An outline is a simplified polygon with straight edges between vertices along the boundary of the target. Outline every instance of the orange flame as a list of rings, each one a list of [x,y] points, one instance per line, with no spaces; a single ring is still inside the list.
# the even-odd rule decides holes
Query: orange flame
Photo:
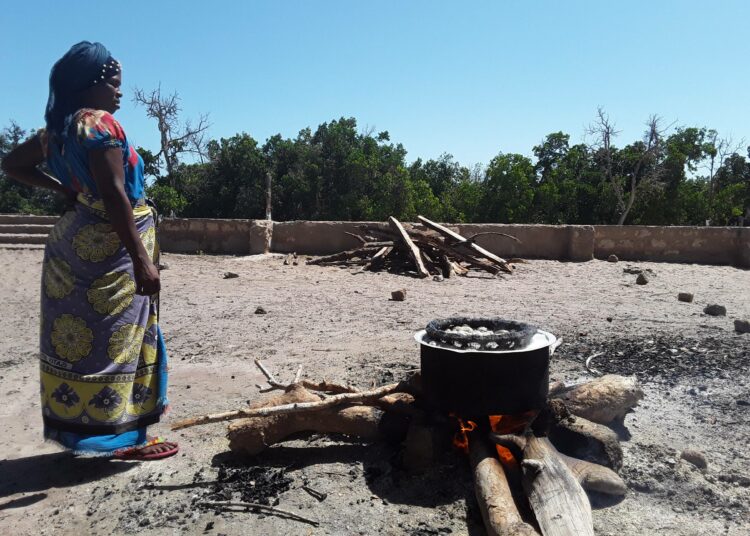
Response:
[[[493,432],[502,434],[517,433],[523,430],[529,422],[535,418],[537,411],[528,411],[521,414],[513,415],[493,415],[489,416],[490,427]],[[500,445],[496,445],[496,449],[500,460],[504,465],[515,463],[515,459],[510,450]]]
[[[467,432],[473,431],[477,426],[477,424],[471,420],[465,421],[456,415],[454,414],[450,414],[459,421],[459,429],[454,436],[453,441],[453,446],[468,455],[469,440],[467,434]]]

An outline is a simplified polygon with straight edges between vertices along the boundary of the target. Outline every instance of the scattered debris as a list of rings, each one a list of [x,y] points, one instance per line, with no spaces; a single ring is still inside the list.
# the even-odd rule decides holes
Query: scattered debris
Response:
[[[254,312],[254,314],[264,315],[268,313],[267,312],[262,306],[258,306]]]
[[[639,273],[636,279],[636,284],[641,285],[645,285],[649,283],[649,279],[646,274],[645,272],[640,272],[642,273]]]
[[[238,278],[239,276],[239,274],[232,272],[226,272],[223,274],[223,278],[225,279]]]
[[[678,293],[678,300],[681,302],[692,303],[694,296],[692,293],[685,292],[682,292]]]
[[[690,449],[685,449],[680,454],[680,458],[681,458],[692,464],[700,469],[706,469],[708,465],[705,455],[701,452],[696,450]]]
[[[406,297],[406,289],[400,289],[391,292],[391,297],[392,301],[404,301]]]
[[[611,254],[607,259],[608,263],[609,262],[615,263],[619,261],[619,259],[615,254]]]
[[[735,319],[734,322],[734,327],[736,332],[742,334],[746,333],[750,333],[750,321],[746,320],[739,320]]]
[[[299,264],[296,252],[288,254],[287,254],[283,262],[284,265],[291,265],[296,266]]]
[[[159,270],[168,270],[169,268],[169,264],[165,262],[159,262],[158,267]]]
[[[703,312],[711,316],[726,316],[726,307],[716,304],[710,304],[704,308]]]

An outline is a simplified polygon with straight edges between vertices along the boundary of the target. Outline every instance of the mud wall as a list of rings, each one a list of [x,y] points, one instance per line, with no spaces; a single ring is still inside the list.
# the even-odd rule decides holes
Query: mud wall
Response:
[[[480,224],[458,224],[448,226],[466,237],[483,233],[475,239],[478,244],[501,256],[560,260],[581,262],[595,258],[605,259],[613,253],[623,260],[640,260],[727,265],[750,267],[750,228],[726,227],[579,226]],[[161,226],[162,246],[165,251],[189,253],[200,251],[208,253],[253,254],[270,252],[316,255],[329,254],[356,247],[359,242],[345,232],[357,233],[359,222],[302,221],[276,222],[248,220],[170,219]],[[491,233],[503,233],[516,237],[518,242],[503,236]]]

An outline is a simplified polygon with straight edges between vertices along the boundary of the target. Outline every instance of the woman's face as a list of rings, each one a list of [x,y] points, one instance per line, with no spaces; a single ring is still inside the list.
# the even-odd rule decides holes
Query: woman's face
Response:
[[[121,73],[117,73],[111,77],[102,81],[87,89],[82,95],[83,101],[82,103],[83,107],[107,111],[113,113],[120,108],[120,101],[122,94],[120,89],[122,81]]]

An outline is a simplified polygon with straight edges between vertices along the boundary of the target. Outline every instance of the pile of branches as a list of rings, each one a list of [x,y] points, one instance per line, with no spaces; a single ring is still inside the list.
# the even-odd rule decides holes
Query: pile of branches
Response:
[[[523,262],[518,259],[505,260],[476,244],[476,238],[483,235],[501,235],[517,242],[515,237],[502,233],[487,232],[479,233],[467,238],[422,216],[417,216],[425,229],[420,229],[403,224],[391,216],[386,224],[360,225],[362,234],[347,233],[361,243],[357,248],[307,261],[307,264],[345,267],[360,266],[360,271],[383,271],[415,274],[419,277],[449,278],[455,275],[466,276],[472,269],[488,272],[494,275],[501,273],[511,274],[513,270],[512,262]]]

